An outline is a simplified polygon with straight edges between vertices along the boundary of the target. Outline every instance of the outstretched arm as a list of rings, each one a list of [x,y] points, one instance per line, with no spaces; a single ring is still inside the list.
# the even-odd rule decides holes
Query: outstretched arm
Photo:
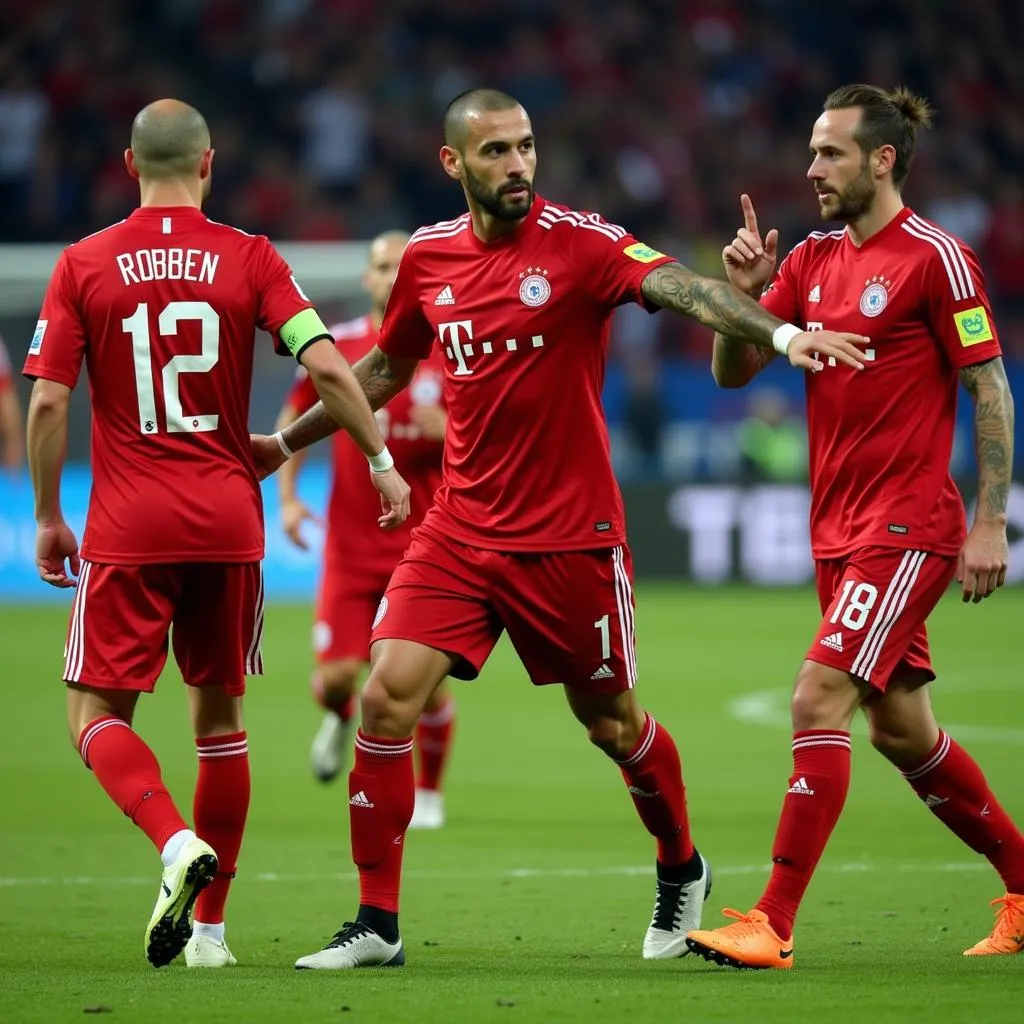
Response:
[[[974,522],[960,557],[958,578],[963,586],[963,601],[980,601],[1005,582],[1009,546],[1006,537],[1007,508],[1013,465],[1014,404],[1001,357],[960,369],[960,379],[975,403],[975,444],[979,475],[977,505]]]
[[[758,302],[741,292],[728,282],[705,277],[676,262],[664,264],[654,269],[643,279],[642,288],[644,296],[654,304],[692,318],[724,335],[741,338],[774,352],[772,337],[774,333],[784,322],[760,306]]]
[[[353,366],[352,371],[372,409],[377,410],[408,385],[414,373],[418,360],[407,358],[392,359],[376,346]],[[306,447],[334,433],[340,427],[327,412],[322,402],[319,402],[283,430],[283,439],[290,450],[294,452]]]

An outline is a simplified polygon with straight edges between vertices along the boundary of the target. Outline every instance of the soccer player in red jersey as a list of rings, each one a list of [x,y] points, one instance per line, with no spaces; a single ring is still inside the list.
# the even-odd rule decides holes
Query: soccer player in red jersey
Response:
[[[20,467],[24,454],[24,444],[21,407],[13,383],[10,363],[7,351],[2,339],[0,337],[0,465],[9,470],[14,470]]]
[[[901,196],[919,130],[932,120],[927,102],[907,91],[854,84],[832,92],[812,130],[809,174],[824,218],[846,222],[843,230],[813,234],[794,248],[773,278],[779,233],[772,230],[761,240],[751,200],[742,196],[745,225],[722,253],[730,281],[750,295],[760,295],[766,309],[814,329],[852,331],[871,336],[869,371],[856,375],[833,363],[806,377],[811,486],[811,538],[823,620],[795,680],[792,707],[794,764],[772,851],[773,871],[763,896],[749,915],[727,910],[737,923],[690,935],[691,948],[722,965],[791,968],[793,924],[801,899],[843,807],[850,779],[850,722],[859,707],[866,713],[872,743],[897,769],[934,814],[970,848],[988,858],[1006,885],[994,931],[965,955],[1012,953],[1024,949],[1024,839],[995,797],[975,761],[936,724],[927,684],[934,678],[924,621],[956,577],[965,602],[980,602],[1004,583],[1007,564],[1006,510],[1012,467],[1013,407],[979,262],[968,246],[904,206]],[[975,521],[967,533],[963,503],[949,472],[959,378],[974,399],[979,488]],[[771,358],[729,331],[715,337],[713,367],[715,378],[724,387],[745,386]]]
[[[444,357],[438,349],[428,360],[418,364],[411,384],[376,414],[383,433],[412,490],[411,515],[402,527],[383,536],[375,529],[371,512],[379,499],[365,478],[365,459],[347,435],[338,432],[334,438],[332,477],[324,545],[324,565],[316,605],[313,641],[318,664],[311,686],[326,715],[310,750],[314,775],[326,782],[337,776],[353,739],[357,681],[369,654],[371,625],[393,569],[408,546],[410,529],[421,521],[440,483],[446,414],[443,403]],[[417,773],[415,810],[409,828],[438,828],[444,823],[441,783],[454,732],[454,703],[443,682],[428,700],[416,726]],[[388,230],[371,241],[363,284],[372,304],[368,314],[330,328],[340,351],[351,364],[377,345],[378,332],[409,234]],[[305,548],[301,524],[317,518],[296,494],[303,453],[299,453],[277,472],[283,528],[295,545]],[[301,366],[275,427],[281,431],[317,402],[318,395],[309,376]]]
[[[645,959],[684,956],[686,931],[697,926],[711,875],[690,836],[679,756],[669,733],[636,700],[632,577],[621,496],[613,474],[600,396],[613,308],[628,301],[669,309],[786,352],[795,366],[821,366],[811,349],[860,366],[862,338],[826,332],[814,336],[776,318],[726,282],[703,278],[593,213],[578,213],[534,195],[536,152],[529,116],[513,97],[481,88],[454,99],[446,112],[442,167],[464,189],[469,213],[416,231],[403,257],[376,346],[354,368],[374,408],[383,405],[406,385],[436,344],[445,356],[448,418],[442,485],[388,587],[375,619],[370,675],[361,695],[362,721],[349,785],[352,851],[360,876],[360,909],[322,951],[298,960],[298,968],[333,969],[405,962],[397,919],[403,839],[413,808],[412,731],[425,702],[445,675],[474,679],[505,630],[535,685],[562,683],[569,705],[590,738],[620,769],[638,814],[657,844],[657,900],[642,949]],[[334,429],[319,405],[283,431],[288,449],[303,447]],[[255,438],[253,451],[263,471],[276,469],[283,457],[275,438]]]
[[[190,965],[219,966],[235,962],[223,940],[223,909],[242,838],[250,791],[247,741],[241,715],[246,675],[261,672],[263,522],[261,496],[246,429],[256,327],[269,331],[279,351],[297,356],[332,412],[382,472],[373,476],[388,508],[381,525],[396,526],[407,516],[408,488],[393,469],[382,471],[390,456],[361,389],[286,264],[266,239],[209,221],[200,211],[209,187],[213,152],[204,118],[178,100],[159,100],[137,114],[125,160],[129,174],[140,182],[141,205],[128,218],[63,250],[54,271],[23,369],[34,383],[28,419],[28,451],[38,522],[36,561],[42,579],[57,587],[77,587],[66,645],[64,672],[70,733],[84,761],[114,802],[155,844],[164,864],[160,892],[145,934],[146,957],[156,966],[165,965],[188,944]],[[173,623],[173,652],[188,689],[199,762],[192,832],[170,797],[153,753],[130,725],[139,694],[152,690],[165,662]],[[91,392],[93,487],[81,552],[61,513],[60,482],[66,447],[68,402],[85,359]],[[196,903],[197,935],[190,943],[192,903]]]

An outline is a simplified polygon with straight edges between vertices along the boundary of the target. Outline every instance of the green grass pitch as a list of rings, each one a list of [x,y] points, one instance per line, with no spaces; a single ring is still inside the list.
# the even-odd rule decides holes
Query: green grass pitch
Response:
[[[870,747],[859,723],[854,738],[854,779],[847,808],[808,894],[797,929],[794,971],[733,973],[695,959],[645,964],[639,950],[653,900],[653,850],[613,766],[588,745],[557,688],[532,689],[507,645],[501,645],[478,683],[454,686],[461,713],[447,789],[448,827],[408,838],[402,921],[409,965],[402,971],[294,972],[295,957],[314,950],[355,911],[356,887],[349,858],[344,783],[321,787],[309,775],[306,752],[319,717],[308,696],[308,618],[306,607],[270,607],[264,647],[268,676],[251,684],[247,718],[255,786],[249,829],[229,909],[228,938],[241,964],[234,970],[189,973],[181,961],[157,972],[143,960],[142,937],[156,891],[159,861],[147,842],[109,803],[67,742],[60,679],[64,609],[0,608],[0,663],[6,719],[0,750],[0,1022],[71,1022],[103,1006],[113,1021],[164,1022],[552,1022],[756,1021],[905,1022],[923,1018],[949,1024],[1019,1019],[1024,999],[1024,958],[964,959],[960,952],[990,929],[989,900],[1002,892],[993,871],[945,831]],[[696,840],[717,871],[705,921],[716,925],[722,905],[748,909],[764,885],[770,844],[790,765],[785,696],[815,626],[816,610],[812,593],[643,586],[637,594],[641,701],[672,731],[682,752]],[[951,590],[932,619],[933,648],[940,675],[934,694],[941,718],[977,757],[1011,814],[1024,823],[1024,743],[1024,591],[1016,589],[977,606],[962,606]],[[154,697],[142,700],[136,725],[159,754],[169,786],[187,815],[196,766],[181,687],[169,670]]]

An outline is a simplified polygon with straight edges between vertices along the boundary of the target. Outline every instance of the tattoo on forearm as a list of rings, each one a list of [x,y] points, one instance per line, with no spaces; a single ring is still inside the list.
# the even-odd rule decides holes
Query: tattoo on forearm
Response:
[[[392,370],[387,355],[375,346],[369,353],[353,365],[353,372],[363,391],[372,409],[377,410],[387,403],[407,382],[399,378]]]
[[[308,410],[283,431],[285,442],[291,450],[296,452],[329,436],[340,429],[338,423],[328,414],[322,400],[318,402]]]
[[[746,382],[750,380],[766,367],[775,357],[775,351],[751,343],[716,332],[714,341],[712,357],[712,371],[716,380],[720,382],[736,381]]]
[[[744,294],[727,282],[700,276],[678,263],[668,263],[650,272],[643,280],[642,289],[644,296],[656,305],[690,317],[726,336],[742,338],[761,347],[772,350],[772,336],[781,321],[762,307],[755,300]]]
[[[1005,517],[1012,475],[1014,414],[1013,400],[1001,358],[997,358],[960,369],[960,380],[975,402],[975,444],[979,476],[978,513],[986,517]]]

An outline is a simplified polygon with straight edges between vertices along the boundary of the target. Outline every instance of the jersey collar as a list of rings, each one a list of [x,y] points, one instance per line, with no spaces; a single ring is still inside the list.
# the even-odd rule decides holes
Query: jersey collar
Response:
[[[883,227],[860,246],[855,245],[850,236],[848,227],[845,232],[845,243],[853,252],[858,254],[868,251],[886,239],[914,214],[910,207],[905,207]]]
[[[535,192],[532,206],[526,216],[513,233],[491,242],[484,242],[476,236],[470,223],[468,232],[471,244],[478,252],[493,252],[508,246],[518,244],[526,235],[534,230],[540,213],[548,202]]]

